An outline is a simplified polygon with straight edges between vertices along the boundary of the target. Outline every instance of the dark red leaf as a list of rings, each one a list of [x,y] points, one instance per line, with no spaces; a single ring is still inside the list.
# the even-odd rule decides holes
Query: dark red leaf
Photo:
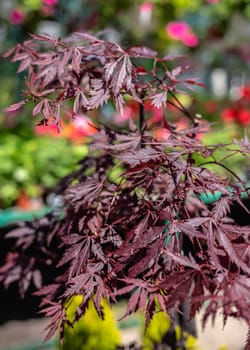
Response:
[[[13,104],[3,110],[6,112],[13,112],[19,110],[22,106],[26,104],[27,102],[28,101],[24,100],[22,101],[21,101],[15,104]]]

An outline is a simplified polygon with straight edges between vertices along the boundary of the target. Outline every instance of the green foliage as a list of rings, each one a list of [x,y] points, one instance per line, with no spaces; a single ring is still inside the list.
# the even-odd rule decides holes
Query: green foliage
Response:
[[[65,139],[61,138],[54,138],[45,136],[39,137],[3,133],[0,137],[0,181],[1,185],[0,190],[0,199],[1,207],[7,207],[12,206],[18,197],[21,190],[29,196],[34,197],[39,196],[43,188],[48,188],[55,185],[58,180],[75,169],[77,161],[83,157],[88,153],[87,146],[81,145],[73,145]]]
[[[117,166],[114,166],[112,170],[108,173],[108,176],[110,181],[116,184],[119,184],[122,180],[122,176],[124,169],[119,165],[115,165]]]
[[[155,313],[148,327],[147,327],[143,341],[145,348],[145,350],[150,350],[154,348],[154,344],[161,342],[163,338],[165,333],[167,332],[171,325],[169,317],[163,312],[158,312],[156,313]]]
[[[105,319],[101,320],[97,313],[92,301],[90,302],[86,314],[74,325],[74,329],[68,326],[65,333],[65,337],[62,350],[109,350],[116,349],[116,345],[121,344],[121,335],[113,313],[107,302],[103,300],[102,303]],[[143,350],[154,350],[156,344],[161,344],[161,343],[166,332],[170,329],[171,323],[170,319],[166,313],[162,311],[156,312],[146,330],[142,335]],[[72,322],[76,311],[82,300],[82,296],[77,296],[69,299],[66,306],[67,308],[67,316],[70,322]],[[187,350],[199,350],[196,339],[192,336],[184,332],[186,339],[185,345]],[[178,325],[175,329],[177,341],[181,339],[181,331]],[[143,324],[144,322],[143,316],[140,314],[136,323]],[[142,332],[144,327],[140,328]]]
[[[231,124],[227,125],[223,125],[223,131],[221,130],[222,126],[219,128],[214,128],[212,132],[207,133],[203,135],[202,139],[205,145],[222,144],[228,145],[229,146],[218,147],[214,153],[213,157],[209,157],[203,158],[199,155],[193,154],[194,159],[196,160],[197,164],[206,163],[216,160],[216,161],[221,162],[228,168],[235,172],[240,176],[245,174],[247,165],[245,157],[239,153],[232,151],[240,148],[236,145],[231,146],[234,136],[236,135],[238,140],[240,138],[237,134],[238,131],[235,125]],[[207,164],[206,167],[220,176],[226,177],[230,177],[233,175],[224,168],[215,164]],[[229,156],[230,153],[233,156]],[[241,173],[238,173],[240,169]]]
[[[154,350],[156,345],[157,344],[161,344],[164,336],[171,326],[171,321],[164,311],[160,311],[155,313],[149,325],[146,330],[145,335],[143,339],[144,349],[147,350]],[[186,333],[183,334],[186,338],[185,344],[187,350],[199,350],[196,339],[192,336]],[[175,331],[177,340],[181,340],[181,331],[179,326],[176,326]]]
[[[39,10],[42,4],[42,1],[40,0],[23,0],[22,4],[25,9],[30,10]]]
[[[103,300],[102,304],[104,315],[104,320],[100,319],[94,306],[92,300],[89,304],[88,309],[82,318],[78,322],[74,324],[74,329],[68,326],[65,333],[65,338],[63,344],[63,350],[111,350],[116,349],[117,345],[121,343],[121,336],[113,314],[107,302]],[[70,305],[67,310],[67,316],[71,322],[72,321],[75,313],[82,300],[81,296],[72,297],[68,302]]]

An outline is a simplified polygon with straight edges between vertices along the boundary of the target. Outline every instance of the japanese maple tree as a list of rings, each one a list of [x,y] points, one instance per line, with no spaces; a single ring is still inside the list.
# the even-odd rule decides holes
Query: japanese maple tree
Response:
[[[34,103],[33,116],[42,115],[39,123],[45,125],[56,124],[60,130],[61,111],[72,106],[72,117],[81,112],[88,113],[107,103],[112,103],[121,115],[128,100],[138,104],[138,123],[131,122],[128,130],[119,130],[114,126],[107,126],[104,121],[95,124],[98,131],[93,137],[89,145],[89,155],[80,162],[78,170],[61,180],[55,191],[64,195],[65,202],[63,218],[56,211],[32,223],[21,223],[17,229],[11,231],[7,236],[16,239],[15,246],[0,270],[0,277],[5,286],[17,281],[22,295],[27,291],[31,283],[35,283],[42,300],[41,304],[46,315],[52,318],[48,327],[48,339],[59,328],[62,336],[67,322],[66,301],[74,295],[83,295],[83,300],[75,314],[75,322],[84,314],[91,299],[100,317],[104,316],[100,305],[102,297],[113,303],[118,296],[129,295],[126,316],[141,309],[148,324],[158,307],[168,313],[172,309],[176,310],[186,300],[190,300],[190,319],[204,306],[204,325],[210,315],[213,319],[221,308],[225,321],[230,316],[244,319],[250,326],[250,248],[250,227],[237,225],[228,217],[231,204],[236,201],[248,212],[241,200],[242,192],[249,193],[249,188],[241,179],[214,156],[215,150],[222,145],[204,146],[197,135],[204,131],[200,116],[192,116],[179,101],[175,94],[186,93],[199,83],[194,78],[187,78],[186,66],[179,57],[172,56],[158,57],[157,53],[145,47],[122,48],[119,44],[85,33],[75,33],[64,40],[45,35],[31,35],[32,39],[9,51],[5,56],[11,56],[13,62],[20,61],[19,72],[27,70],[26,88],[22,101],[7,108],[7,112],[17,110],[28,102]],[[165,131],[164,137],[155,136],[154,127],[148,124],[144,107],[146,103],[163,110],[165,115],[159,126]],[[168,121],[168,105],[173,105],[189,120],[189,127],[181,131]],[[53,284],[43,286],[41,268],[50,262],[59,273]],[[249,159],[250,143],[246,137],[235,145],[228,145],[228,157],[238,152]],[[211,156],[215,165],[225,167],[231,177],[222,179],[206,168],[206,164],[211,162]],[[201,195],[219,193],[221,197],[209,205],[202,203]],[[199,165],[196,155],[204,160]],[[250,346],[249,338],[245,349]]]

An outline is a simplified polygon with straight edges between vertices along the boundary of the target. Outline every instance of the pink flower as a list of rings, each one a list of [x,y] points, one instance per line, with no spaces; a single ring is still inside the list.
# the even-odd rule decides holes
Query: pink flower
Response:
[[[196,47],[198,44],[198,40],[197,36],[193,33],[188,33],[183,39],[184,44],[185,44],[190,47]]]
[[[84,135],[93,133],[92,130],[91,122],[90,121],[85,115],[82,115],[78,114],[80,115],[75,115],[72,123],[74,128],[78,131]]]
[[[149,26],[151,21],[152,17],[153,8],[154,6],[152,2],[144,2],[140,5],[139,10],[139,21],[141,25],[145,27]]]
[[[166,29],[166,31],[168,35],[171,39],[178,40],[182,41],[185,45],[192,47],[194,47],[198,45],[198,40],[197,36],[193,33],[191,28],[186,22],[180,21],[175,21],[167,24]]]
[[[78,114],[80,115],[75,115],[72,123],[64,125],[64,129],[62,135],[70,140],[74,143],[82,143],[84,138],[94,134],[98,131],[97,130],[88,117],[82,114]]]
[[[213,4],[217,3],[221,0],[207,0],[208,3]]]
[[[165,128],[157,128],[154,132],[154,136],[156,139],[156,140],[160,141],[164,141],[168,140],[171,135],[172,135],[171,131]]]
[[[9,18],[10,23],[14,25],[19,25],[23,23],[25,18],[25,14],[21,9],[15,8],[11,11]]]
[[[153,9],[153,3],[151,2],[143,2],[140,6],[140,11],[142,12],[151,13]]]
[[[58,0],[43,0],[43,2],[45,5],[54,6],[58,3]]]
[[[190,28],[188,24],[184,22],[178,21],[167,23],[166,30],[170,38],[171,37],[173,39],[181,40],[190,32]]]
[[[123,114],[121,114],[117,113],[115,116],[115,122],[117,125],[121,125],[127,122],[128,120],[133,118],[134,112],[132,108],[128,106],[127,105],[124,109]]]

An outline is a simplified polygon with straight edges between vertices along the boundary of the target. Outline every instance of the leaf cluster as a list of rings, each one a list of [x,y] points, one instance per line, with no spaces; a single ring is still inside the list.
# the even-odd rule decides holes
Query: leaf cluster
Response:
[[[117,109],[121,112],[127,95],[139,103],[139,126],[131,125],[130,131],[117,131],[101,125],[90,146],[90,154],[81,162],[79,170],[62,179],[57,190],[64,194],[65,202],[64,216],[54,227],[48,218],[42,230],[55,237],[60,252],[54,260],[60,272],[52,285],[43,287],[38,293],[43,299],[44,312],[51,318],[48,337],[52,336],[59,327],[63,336],[64,325],[77,321],[84,314],[91,300],[100,317],[104,317],[101,302],[103,298],[112,303],[122,296],[129,296],[126,316],[140,309],[144,312],[147,326],[157,309],[157,304],[166,313],[173,309],[177,310],[184,300],[189,300],[191,319],[205,303],[204,324],[210,315],[213,319],[221,308],[226,321],[228,316],[241,317],[250,325],[249,308],[250,299],[249,276],[250,272],[249,227],[238,226],[228,217],[233,200],[241,203],[241,192],[249,190],[236,174],[236,183],[229,184],[228,180],[217,176],[203,165],[198,165],[193,158],[193,154],[200,154],[203,158],[211,157],[218,146],[204,146],[196,136],[202,130],[199,122],[188,113],[175,97],[175,93],[195,84],[195,80],[182,77],[183,66],[168,70],[164,63],[177,58],[168,56],[160,59],[149,49],[138,47],[124,50],[117,44],[105,41],[88,34],[78,33],[64,41],[46,36],[32,36],[53,46],[51,50],[40,53],[33,41],[18,46],[14,53],[14,60],[28,61],[21,70],[28,65],[29,72],[25,102],[30,99],[36,103],[32,114],[42,113],[44,122],[59,122],[59,111],[67,99],[72,100],[75,114],[80,108],[89,111],[95,109],[112,98]],[[165,120],[163,127],[169,131],[167,139],[157,140],[146,126],[143,110],[144,102],[149,99],[155,107],[167,107],[167,95],[171,95],[172,101],[190,119],[190,127],[186,130],[178,131]],[[75,312],[73,321],[68,320],[64,302],[76,295],[82,295],[83,299]],[[30,231],[28,224],[23,224],[22,236],[35,240],[45,217]],[[5,283],[11,273],[9,265],[23,271],[20,263],[13,263],[9,257],[1,272],[1,278]],[[222,197],[208,207],[200,199],[203,193],[216,193],[220,191]],[[249,142],[247,138],[241,141],[242,154],[249,156]],[[17,239],[16,248],[20,254],[27,255],[28,248]],[[150,70],[140,66],[137,60],[143,59],[151,62]],[[120,174],[114,179],[112,172],[118,168]],[[37,264],[37,257],[33,252],[29,252]],[[7,110],[17,109],[14,105]]]
[[[25,99],[6,108],[6,112],[12,112],[20,108],[29,101],[35,102],[32,114],[35,116],[41,113],[43,117],[42,124],[53,123],[60,124],[61,110],[69,99],[73,104],[73,114],[89,111],[100,107],[109,100],[113,101],[118,111],[122,114],[125,101],[124,97],[128,96],[139,103],[143,103],[147,99],[152,100],[152,104],[157,107],[166,107],[167,92],[178,92],[189,89],[194,85],[203,85],[193,79],[187,78],[182,74],[188,68],[181,65],[173,69],[168,69],[166,65],[176,57],[168,55],[162,58],[157,58],[157,52],[147,48],[138,46],[126,49],[115,43],[104,40],[86,33],[75,33],[70,37],[63,40],[46,35],[31,35],[33,39],[18,45],[6,53],[6,57],[12,56],[12,62],[20,62],[18,73],[28,69],[28,77],[24,94]],[[37,44],[37,39],[51,46],[42,49]],[[148,68],[144,68],[146,60]]]

